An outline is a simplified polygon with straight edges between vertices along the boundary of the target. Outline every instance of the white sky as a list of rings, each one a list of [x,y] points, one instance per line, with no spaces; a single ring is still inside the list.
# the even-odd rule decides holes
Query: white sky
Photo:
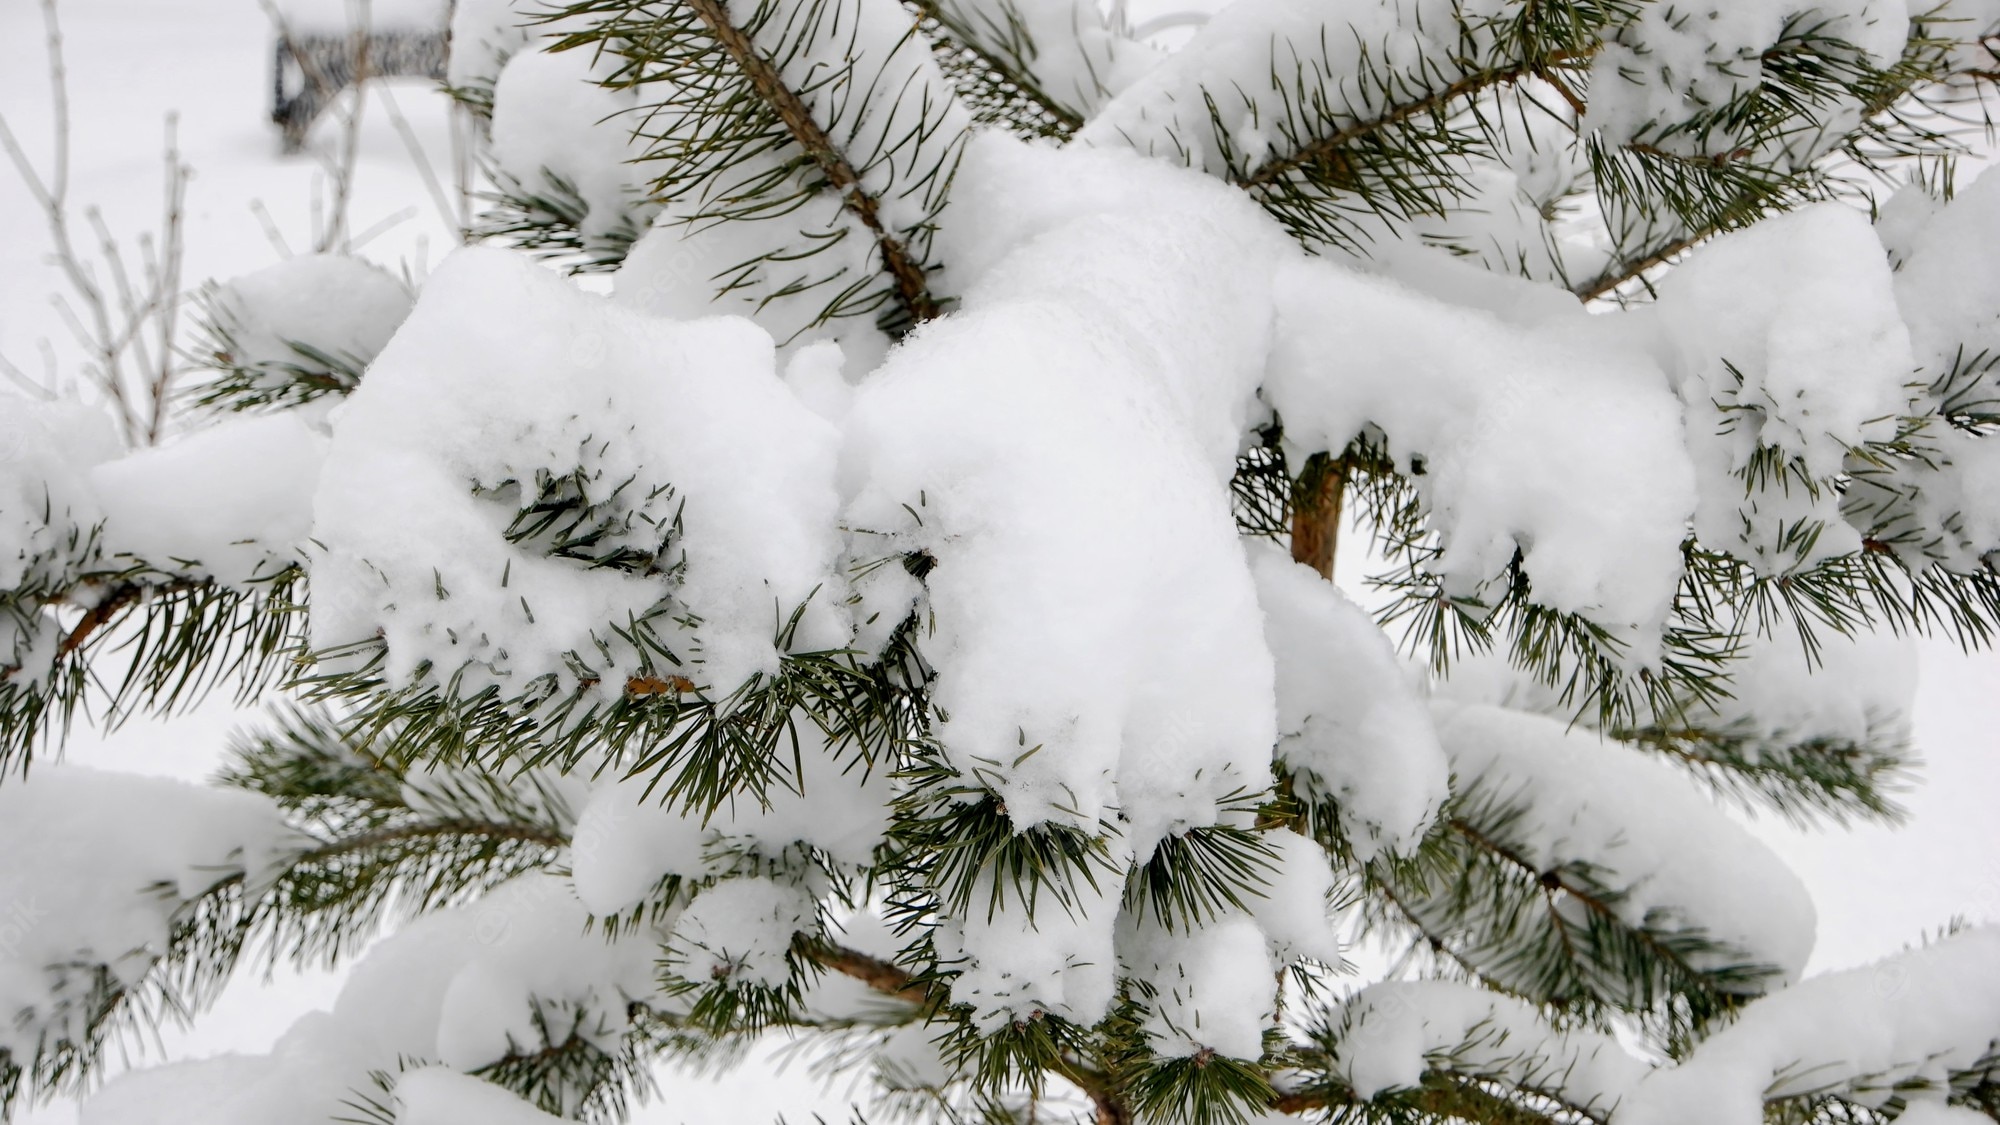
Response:
[[[188,282],[241,274],[280,256],[251,205],[261,201],[281,237],[294,251],[308,247],[323,179],[312,157],[279,158],[276,131],[268,122],[270,48],[267,24],[255,0],[63,0],[74,106],[73,197],[78,204],[101,206],[111,230],[127,240],[158,225],[163,115],[177,110],[183,157],[197,172],[188,192]],[[1964,656],[1946,642],[1923,642],[1916,735],[1927,764],[1922,787],[1908,796],[1912,823],[1900,829],[1872,827],[1799,833],[1773,820],[1757,827],[1803,876],[1819,905],[1821,933],[1813,969],[1840,968],[1891,952],[1956,917],[2000,922],[2000,656]],[[382,101],[370,99],[352,213],[354,230],[388,226],[366,249],[371,257],[421,275],[452,242]],[[0,354],[38,371],[43,338],[67,357],[69,340],[46,298],[60,282],[44,261],[48,238],[12,169],[0,163]],[[834,1121],[847,1115],[798,1075],[776,1078],[760,1064],[722,1084],[669,1076],[664,1100],[642,1120],[697,1124],[772,1120],[781,1110],[805,1121],[816,1107]],[[330,1003],[337,980],[288,974],[269,984],[252,981],[232,989],[194,1032],[169,1037],[173,1057],[263,1048],[305,1008]],[[73,747],[74,759],[111,768],[198,778],[208,770],[235,715],[212,706],[172,726],[136,728]],[[34,0],[0,0],[0,109],[33,155],[45,157],[51,137],[40,18]],[[449,132],[442,97],[406,82],[393,95],[441,178],[448,179]],[[74,1106],[60,1104],[26,1115],[32,1125],[75,1121]]]

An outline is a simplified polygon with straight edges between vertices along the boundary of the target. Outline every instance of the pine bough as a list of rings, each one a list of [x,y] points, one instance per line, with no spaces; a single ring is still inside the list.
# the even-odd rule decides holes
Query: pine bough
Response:
[[[1947,1122],[2000,1118],[2000,932],[1964,929],[1871,967],[1801,980],[1815,928],[1803,887],[1718,801],[1819,821],[1894,817],[1909,764],[1909,633],[1988,644],[2000,617],[2000,173],[1954,186],[1949,165],[1992,103],[2000,13],[1990,0],[1237,0],[1171,51],[1074,0],[600,0],[531,13],[495,0],[457,5],[450,89],[485,122],[492,202],[473,246],[411,288],[354,258],[305,257],[209,291],[209,382],[169,444],[126,452],[87,408],[9,401],[0,434],[0,1105],[82,1088],[127,1037],[190,1016],[250,962],[357,963],[335,1010],[305,1018],[265,1056],[177,1064],[120,1078],[91,1103],[99,1121],[619,1121],[664,1062],[723,1066],[768,1032],[871,1075],[879,1113],[942,1120],[1493,1122]],[[209,789],[50,764],[72,720],[173,714],[218,686],[282,703]],[[1343,525],[1373,535],[1360,604],[1329,582]],[[612,274],[605,297],[534,259]]]

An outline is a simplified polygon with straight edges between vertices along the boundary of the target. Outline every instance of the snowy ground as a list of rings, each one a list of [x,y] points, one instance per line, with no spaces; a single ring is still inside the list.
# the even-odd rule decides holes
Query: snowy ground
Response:
[[[182,158],[195,169],[187,210],[188,281],[241,274],[311,244],[326,180],[312,156],[280,157],[276,130],[267,123],[269,34],[256,0],[64,0],[74,114],[73,195],[78,203],[101,206],[111,232],[126,240],[157,226],[163,117],[178,112]],[[1909,795],[1910,826],[1798,833],[1774,822],[1756,826],[1804,876],[1818,903],[1821,927],[1814,970],[1845,967],[1891,951],[1955,917],[2000,922],[2000,826],[1990,814],[1991,796],[2000,784],[2000,656],[1964,657],[1948,644],[1925,642],[1916,734],[1927,765],[1924,787]],[[451,245],[450,225],[415,163],[428,159],[440,180],[449,181],[450,129],[443,99],[419,83],[400,83],[387,92],[409,124],[408,136],[394,126],[390,100],[373,97],[367,107],[352,208],[352,229],[368,236],[367,255],[420,277]],[[39,371],[42,339],[51,341],[58,368],[73,361],[62,323],[47,302],[59,278],[43,261],[48,238],[12,170],[0,166],[0,354]],[[646,1121],[702,1123],[772,1120],[782,1110],[799,1119],[817,1108],[835,1120],[847,1115],[796,1071],[780,1079],[758,1064],[721,1083],[668,1075],[663,1102],[643,1116]],[[264,1047],[305,1008],[329,1003],[338,981],[330,976],[281,974],[276,980],[238,985],[195,1031],[169,1036],[164,1053],[175,1058]],[[196,778],[207,772],[235,715],[212,708],[172,727],[126,730],[110,740],[80,739],[72,757],[103,767]],[[31,0],[0,3],[0,109],[33,155],[51,151],[40,17]],[[35,1125],[73,1121],[75,1109],[63,1103],[26,1116]],[[1356,588],[1362,565],[1350,557],[1344,584]]]

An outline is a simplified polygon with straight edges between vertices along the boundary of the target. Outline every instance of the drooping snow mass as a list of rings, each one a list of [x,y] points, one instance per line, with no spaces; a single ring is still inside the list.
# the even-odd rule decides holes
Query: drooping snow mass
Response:
[[[282,385],[300,374],[353,380],[376,357],[408,313],[415,299],[406,285],[379,267],[352,256],[316,253],[296,256],[216,286],[207,296],[209,311],[227,366],[255,373],[263,384]]]
[[[1718,973],[1742,967],[1762,967],[1766,974],[1721,981],[1722,987],[1759,991],[1797,980],[1815,941],[1816,911],[1801,881],[1766,846],[1721,812],[1693,782],[1638,750],[1566,726],[1561,720],[1491,707],[1436,704],[1439,736],[1451,762],[1458,793],[1524,813],[1509,822],[1508,850],[1538,872],[1568,872],[1605,892],[1599,896],[1625,926],[1698,942],[1682,958],[1696,971]]]
[[[92,1125],[244,1125],[339,1119],[358,1091],[371,1090],[370,1074],[438,1062],[462,1072],[492,1064],[518,1048],[531,1052],[577,1037],[611,1050],[628,1030],[633,1000],[666,1008],[653,974],[660,936],[649,929],[627,929],[616,939],[587,931],[588,916],[560,876],[537,874],[510,881],[472,904],[427,914],[382,942],[357,963],[331,1012],[312,1011],[292,1026],[266,1056],[227,1055],[143,1071],[118,1079],[91,1101],[84,1119]]]
[[[1244,260],[1237,226],[1255,218],[1233,207],[1199,211],[1168,198],[1143,221],[1088,210],[1029,239],[970,282],[958,314],[919,329],[857,391],[847,427],[848,525],[883,554],[925,550],[937,563],[926,579],[931,630],[923,650],[936,669],[937,734],[954,766],[994,790],[1019,829],[1054,820],[1094,834],[1114,817],[1141,863],[1166,833],[1216,823],[1222,807],[1266,788],[1273,735],[1271,671],[1247,566],[1222,487],[1236,448],[1224,419],[1234,389],[1246,413],[1265,338],[1255,315],[1268,275]],[[1136,194],[1166,174],[1128,160]]]
[[[1432,1059],[1450,1059],[1452,1070],[1545,1090],[1572,1106],[1608,1110],[1647,1072],[1647,1065],[1625,1051],[1613,1037],[1585,1030],[1552,1029],[1533,1005],[1484,988],[1452,981],[1389,981],[1369,985],[1347,1001],[1339,1015],[1334,1070],[1364,1099],[1389,1090],[1417,1087]]]
[[[225,584],[250,588],[254,581],[296,564],[313,515],[311,499],[318,485],[328,440],[295,412],[234,418],[176,440],[98,465],[89,475],[105,520],[102,541],[104,554],[120,562],[140,562],[161,573],[212,578]],[[203,504],[190,507],[180,501],[191,494],[203,497]]]
[[[1325,850],[1306,835],[1291,831],[1265,832],[1263,840],[1276,856],[1257,894],[1247,897],[1245,906],[1267,940],[1271,957],[1278,965],[1288,966],[1309,958],[1333,967],[1342,964],[1342,942],[1333,927],[1331,912],[1336,876]]]
[[[1148,916],[1127,914],[1118,937],[1122,973],[1147,988],[1145,1031],[1154,1049],[1165,1057],[1190,1057],[1207,1050],[1238,1058],[1256,1058],[1262,1053],[1262,1034],[1275,1018],[1276,965],[1268,956],[1264,935],[1250,919],[1236,914],[1209,920],[1197,927],[1168,928]]]
[[[106,991],[135,986],[167,949],[175,912],[217,885],[237,878],[256,886],[296,842],[273,804],[261,796],[127,774],[101,773],[74,767],[45,766],[0,788],[0,935],[0,1058],[27,1068],[45,1042],[89,1043],[89,1024]]]
[[[1613,1119],[1614,1125],[1673,1125],[1695,1121],[1720,1125],[1754,1125],[1765,1120],[1765,1101],[1821,1091],[1835,1092],[1864,1106],[1879,1107],[1900,1093],[1915,1103],[1943,1096],[1952,1075],[1989,1060],[2000,1043],[2000,930],[1988,927],[1967,931],[1863,967],[1817,977],[1749,1005],[1734,1023],[1703,1040],[1680,1066],[1658,1070],[1639,1082]]]
[[[465,669],[464,691],[495,683],[511,696],[546,674],[573,688],[590,678],[614,692],[643,670],[640,655],[612,632],[646,619],[685,662],[673,673],[726,694],[754,673],[775,670],[777,632],[793,612],[810,604],[796,641],[808,649],[840,648],[848,628],[834,608],[836,432],[778,381],[769,335],[740,319],[670,322],[620,309],[509,253],[476,249],[458,252],[434,273],[414,314],[334,420],[334,437],[315,510],[313,643],[325,647],[384,637],[392,679],[404,683],[426,663],[443,679]],[[579,493],[606,534],[592,549],[619,552],[618,565],[595,565],[555,536],[507,538],[516,513],[537,501],[538,493]]]
[[[1793,636],[1762,636],[1753,629],[1744,635],[1741,657],[1729,665],[1728,694],[1697,710],[1700,727],[1748,734],[1772,744],[1795,745],[1816,741],[1865,746],[1876,752],[1895,753],[1906,746],[1914,710],[1917,681],[1917,651],[1913,639],[1886,634],[1821,637],[1819,647],[1810,656]]]
[[[450,48],[445,81],[451,89],[482,92],[489,99],[506,61],[545,34],[536,16],[539,6],[532,0],[453,0],[450,16]]]
[[[814,930],[815,900],[811,892],[795,881],[749,876],[724,879],[705,889],[675,918],[666,944],[667,956],[682,977],[695,981],[724,979],[773,988],[782,987],[792,974],[787,959],[794,934]]]
[[[1310,131],[1299,115],[1308,112],[1347,124],[1374,117],[1389,104],[1389,90],[1410,87],[1420,75],[1447,83],[1492,43],[1491,22],[1507,6],[1499,0],[1397,0],[1389,5],[1371,0],[1245,0],[1220,9],[1191,40],[1104,106],[1077,135],[1084,144],[1134,149],[1214,173],[1255,168],[1273,151],[1297,148],[1288,142]],[[1460,19],[1472,33],[1468,41],[1460,37]]]
[[[1894,293],[1914,344],[1917,366],[1913,382],[1931,384],[1919,401],[1935,415],[1925,429],[1908,437],[1918,456],[1860,466],[1842,508],[1903,562],[1920,569],[1940,564],[1958,570],[1975,569],[2000,546],[2000,450],[1964,416],[1990,414],[2000,387],[2000,283],[1985,266],[1980,252],[2000,234],[2000,176],[1989,171],[1948,203],[1937,202],[1913,186],[1892,199],[1878,228],[1898,266]]]
[[[58,581],[91,547],[87,530],[101,518],[88,478],[89,469],[119,454],[118,439],[102,411],[69,402],[38,402],[9,397],[0,411],[0,588],[14,590]]]
[[[71,572],[95,555],[97,544],[90,530],[102,517],[87,475],[91,467],[116,455],[119,444],[111,426],[101,411],[78,404],[32,402],[9,398],[0,407],[0,590],[54,591],[65,585]],[[0,681],[38,685],[54,663],[62,634],[54,617],[35,606],[0,599]]]
[[[1004,894],[995,894],[992,871],[982,874],[971,895],[972,907],[965,918],[942,917],[933,934],[941,961],[958,969],[949,986],[952,1003],[971,1006],[975,1025],[988,1034],[1010,1023],[1045,1012],[1087,1027],[1104,1018],[1117,991],[1116,937],[1124,879],[1131,858],[1112,840],[1104,865],[1082,872],[1062,886],[1043,889],[1033,903],[1024,900],[1018,888],[1003,887]]]
[[[1934,377],[1950,370],[1962,351],[1967,357],[2000,352],[2000,279],[1983,267],[1989,260],[1981,252],[2000,237],[2000,173],[1989,168],[1945,203],[1934,202],[1920,187],[1912,186],[1894,197],[1903,206],[1923,204],[1921,218],[1896,230],[1887,216],[1878,227],[1898,263],[1894,283],[1897,308],[1906,324],[1924,372]]]
[[[2000,441],[1939,424],[1920,439],[1927,459],[1896,464],[1893,475],[1858,475],[1848,492],[1846,507],[1879,525],[1875,541],[1885,543],[1912,566],[1921,569],[1940,564],[1961,572],[1977,570],[2000,552]]]
[[[1346,1002],[1334,1066],[1362,1097],[1418,1084],[1430,1059],[1448,1059],[1454,1073],[1486,1075],[1554,1092],[1570,1104],[1610,1111],[1612,1125],[1758,1125],[1770,1101],[1830,1091],[1861,1105],[1880,1108],[1899,1096],[1914,1107],[1897,1120],[1955,1122],[1960,1118],[1932,1104],[1948,1092],[1952,1078],[1989,1060],[2000,1041],[2000,932],[1987,928],[1962,933],[1862,968],[1812,978],[1747,1005],[1733,1023],[1708,1036],[1679,1065],[1653,1066],[1632,1057],[1607,1035],[1551,1029],[1528,1004],[1454,981],[1388,982],[1371,985]]]
[[[1860,533],[1842,520],[1835,480],[1851,448],[1896,437],[1898,416],[1907,410],[1916,362],[1895,301],[1887,256],[1864,216],[1840,204],[1821,204],[1724,236],[1695,253],[1663,283],[1657,309],[1674,382],[1685,406],[1686,431],[1701,487],[1694,532],[1707,547],[1729,551],[1767,573],[1778,573],[1860,549]]]
[[[660,208],[644,191],[649,173],[641,162],[647,145],[634,135],[642,123],[638,96],[631,90],[614,90],[600,84],[614,63],[587,50],[555,52],[515,49],[500,68],[491,90],[490,154],[499,172],[519,186],[508,190],[526,197],[542,196],[582,207],[575,221],[586,253],[606,254],[633,241]]]
[[[1402,851],[1418,843],[1446,798],[1449,769],[1429,713],[1399,654],[1369,616],[1310,568],[1294,563],[1273,547],[1252,551],[1267,639],[1277,669],[1278,758],[1294,772],[1294,783],[1301,796],[1335,802],[1346,837],[1364,861],[1381,850]]]
[[[1683,438],[1678,407],[1657,364],[1601,319],[1580,315],[1523,327],[1435,301],[1388,282],[1325,262],[1301,260],[1279,273],[1276,345],[1263,393],[1284,420],[1286,442],[1302,451],[1341,449],[1371,426],[1387,436],[1389,452],[1422,494],[1443,552],[1429,567],[1454,595],[1472,595],[1519,551],[1537,603],[1583,615],[1631,640],[1630,660],[1647,663],[1681,574],[1680,541],[1694,502],[1694,470]]]
[[[331,1117],[374,1080],[404,1125],[550,1121],[499,1083],[578,1041],[621,1054],[641,1009],[672,1022],[695,997],[753,1005],[797,994],[802,1016],[912,1018],[884,1052],[899,1081],[956,1086],[994,1061],[1077,1075],[1016,1046],[1133,1026],[1155,1059],[1261,1066],[1266,1042],[1323,1019],[1333,1057],[1289,1055],[1317,1081],[1374,1096],[1447,1068],[1503,1101],[1511,1082],[1627,1122],[1757,1120],[1765,1095],[1832,1079],[1863,1101],[1939,1080],[1992,1050],[1997,953],[1990,936],[1964,935],[1868,979],[1910,1007],[1893,1017],[1839,977],[1792,986],[1813,944],[1813,906],[1775,859],[1638,735],[1572,722],[1572,700],[1498,656],[1427,687],[1332,584],[1239,532],[1231,492],[1284,484],[1239,473],[1247,444],[1281,432],[1290,469],[1365,438],[1417,497],[1420,568],[1463,613],[1527,591],[1496,620],[1522,648],[1580,646],[1536,612],[1578,614],[1633,677],[1685,691],[1660,639],[1678,590],[1737,596],[1682,560],[1689,534],[1770,574],[1861,547],[1971,571],[2000,541],[2000,447],[1935,377],[2000,332],[1975,248],[1993,240],[1996,186],[1944,203],[1908,194],[1875,225],[1831,205],[1758,225],[1696,254],[1648,311],[1588,315],[1568,286],[1720,198],[1725,180],[1784,169],[1840,140],[1859,103],[1771,87],[1783,125],[1742,154],[1705,117],[1765,77],[1769,48],[1809,27],[1878,65],[1903,51],[1905,0],[1662,0],[1619,29],[1625,7],[1523,5],[1510,0],[1241,0],[1165,57],[1091,0],[630,5],[631,25],[535,24],[528,0],[457,4],[452,82],[490,125],[500,237],[622,265],[605,300],[502,252],[460,252],[414,297],[392,278],[350,259],[299,259],[216,291],[228,359],[277,377],[368,374],[341,407],[237,418],[143,454],[64,450],[70,421],[42,410],[0,419],[0,651],[9,688],[36,675],[106,572],[250,583],[303,558],[322,673],[368,731],[456,732],[392,696],[411,684],[496,697],[532,726],[544,701],[677,693],[715,702],[773,672],[778,694],[851,655],[865,716],[810,694],[761,712],[691,709],[674,735],[789,716],[780,782],[691,812],[659,801],[659,762],[592,746],[564,777],[522,744],[511,779],[461,766],[406,778],[395,815],[459,815],[452,784],[491,782],[494,838],[522,808],[573,843],[556,865],[408,926],[369,952],[334,1010],[303,1019],[267,1057],[215,1059],[121,1081],[93,1106],[93,1121],[257,1125]],[[1729,669],[1734,696],[1684,713],[1729,753],[1899,751],[1912,688],[1900,644],[1831,642],[1812,675],[1789,639],[1753,637]],[[1307,961],[1337,969],[1355,924],[1548,1005],[1436,980],[1374,985],[1335,1010],[1284,993],[1278,973]],[[1724,990],[1745,998],[1739,1019],[1666,1073],[1573,1024],[1569,1001],[1653,1032]],[[984,51],[1042,85],[993,95],[1054,133],[1092,115],[1070,145],[975,134],[949,80]],[[104,940],[140,965],[209,866],[167,850],[160,891]],[[1685,193],[1649,181],[1633,200],[1591,178],[1594,160],[1688,173]],[[924,849],[961,827],[983,867],[924,866]],[[856,972],[833,942],[915,974]],[[212,852],[232,839],[217,815],[189,839]],[[0,991],[51,987],[35,970],[0,976]],[[211,861],[228,877],[255,877],[247,851]],[[1860,448],[1895,437],[1911,449],[1875,463]],[[557,31],[600,49],[547,53]],[[1019,847],[1041,877],[1009,878]],[[1042,844],[1088,854],[1043,865]]]

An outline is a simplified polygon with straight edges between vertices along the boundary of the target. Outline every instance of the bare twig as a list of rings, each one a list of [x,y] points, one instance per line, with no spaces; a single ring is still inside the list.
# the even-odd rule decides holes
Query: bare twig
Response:
[[[50,261],[60,272],[69,292],[55,295],[56,310],[86,355],[85,376],[113,410],[128,446],[156,443],[164,434],[173,379],[178,373],[176,340],[181,302],[182,220],[188,169],[180,162],[171,115],[168,120],[165,154],[165,210],[158,235],[141,237],[136,271],[98,211],[87,208],[83,217],[97,240],[97,258],[88,260],[78,246],[71,203],[71,116],[63,38],[56,0],[42,0],[49,74],[53,159],[46,177],[36,169],[4,114],[0,114],[0,143],[42,213],[51,241]],[[0,360],[0,372],[16,383],[34,385],[15,365]]]
[[[334,191],[326,224],[316,248],[322,252],[348,249],[348,219],[363,116],[366,104],[365,89],[369,73],[368,35],[370,22],[369,0],[350,0],[350,48],[352,56],[351,96],[342,123],[341,145],[330,163],[322,161]]]
[[[467,226],[456,211],[432,165],[429,156],[387,85],[382,84],[375,87],[385,112],[403,144],[446,228],[454,233],[460,242],[464,241]]]

